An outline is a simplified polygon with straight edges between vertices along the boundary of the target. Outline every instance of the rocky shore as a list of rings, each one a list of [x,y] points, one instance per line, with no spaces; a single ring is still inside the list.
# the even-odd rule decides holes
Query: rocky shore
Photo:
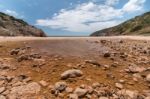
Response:
[[[132,39],[131,37],[110,37],[92,38],[85,37],[81,38],[74,38],[70,39],[66,38],[34,38],[12,39],[9,38],[3,39],[0,43],[0,99],[150,99],[150,41],[148,37],[136,37]]]

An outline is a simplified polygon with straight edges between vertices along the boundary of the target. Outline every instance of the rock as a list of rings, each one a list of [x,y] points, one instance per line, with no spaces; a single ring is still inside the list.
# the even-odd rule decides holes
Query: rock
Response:
[[[127,90],[124,89],[117,92],[118,95],[122,95],[126,97],[127,99],[127,97],[133,99],[137,99],[138,95],[138,92],[129,90]]]
[[[111,53],[107,52],[105,52],[104,55],[104,57],[110,57],[111,55]]]
[[[17,55],[19,53],[20,49],[21,48],[15,48],[17,49],[13,49],[10,51],[10,55]]]
[[[0,99],[6,99],[6,97],[2,95],[0,95]]]
[[[104,65],[103,68],[104,66],[104,70],[107,70],[111,67],[108,65]]]
[[[115,86],[120,89],[124,88],[123,87],[123,85],[119,83],[115,83]]]
[[[146,97],[143,99],[150,99],[150,96]]]
[[[88,91],[87,89],[77,88],[76,88],[74,92],[75,95],[76,93],[78,97],[82,97],[86,95]]]
[[[100,83],[96,82],[97,83],[93,83],[92,86],[94,89],[98,87],[100,87]]]
[[[77,95],[78,94],[69,94],[68,98],[69,96],[69,99],[79,99]]]
[[[108,41],[106,40],[100,40],[101,43],[104,44]]]
[[[100,66],[102,65],[96,61],[92,60],[86,60],[85,62],[93,65]]]
[[[108,99],[110,98],[105,97],[101,97],[98,99]]]
[[[5,82],[6,81],[2,80],[0,82],[0,86],[2,86]]]
[[[54,87],[55,92],[56,91],[60,91],[60,92],[65,90],[67,87],[67,86],[66,82],[57,82]]]
[[[83,75],[83,72],[80,70],[74,69],[70,69],[72,70],[68,70],[61,74],[61,79],[65,79],[72,78],[79,77]]]
[[[120,83],[124,84],[125,82],[125,80],[121,80],[123,79],[119,80]]]
[[[39,85],[42,85],[44,87],[48,86],[48,83],[46,81],[42,80],[38,82],[41,84]]]
[[[73,88],[68,87],[64,90],[68,93],[72,93],[73,92]]]
[[[17,60],[18,60],[18,62],[24,61],[27,60],[40,59],[42,57],[38,54],[26,54],[28,55],[23,55],[19,56]]]
[[[89,86],[87,87],[88,93],[88,94],[92,94],[94,91],[93,87]]]
[[[136,66],[129,66],[128,69],[125,69],[126,72],[131,73],[138,73],[142,72],[146,70],[144,67],[140,67],[135,65]]]
[[[5,91],[5,87],[1,87],[0,90],[0,94],[4,92]]]
[[[150,75],[149,73],[146,77],[146,81],[150,82]]]
[[[35,82],[31,82],[33,83],[30,83],[26,85],[19,86],[15,87],[12,88],[10,93],[13,94],[17,94],[21,95],[24,94],[33,94],[37,93],[41,90],[41,86],[37,83]]]
[[[28,78],[28,76],[24,74],[22,74],[18,76],[18,78],[20,81],[24,81],[23,80]]]

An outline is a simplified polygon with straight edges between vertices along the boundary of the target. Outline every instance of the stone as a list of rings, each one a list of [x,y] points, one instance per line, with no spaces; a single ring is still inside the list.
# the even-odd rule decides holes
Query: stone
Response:
[[[61,74],[61,79],[65,79],[72,78],[79,77],[83,75],[83,72],[80,70],[74,69],[70,69],[72,70],[68,70]]]
[[[150,96],[146,97],[143,99],[150,99]]]
[[[105,97],[101,97],[98,99],[108,99],[110,98]]]
[[[2,86],[5,82],[6,81],[2,80],[0,82],[0,86]]]
[[[42,85],[44,87],[48,86],[48,83],[46,81],[42,80],[38,82],[41,84],[39,85]]]
[[[146,70],[144,67],[140,67],[135,65],[133,66],[129,66],[128,69],[125,69],[126,72],[133,73],[140,73]]]
[[[64,90],[68,93],[72,93],[73,92],[73,88],[68,87]]]
[[[123,85],[119,83],[115,83],[115,86],[120,89],[124,88],[123,87]]]
[[[138,95],[138,92],[129,90],[127,90],[124,89],[117,92],[118,95],[122,95],[132,99],[137,99]]]
[[[125,80],[121,80],[123,79],[119,80],[120,83],[124,84],[125,82]]]
[[[69,99],[79,99],[77,95],[78,94],[69,94],[68,98],[69,96]]]
[[[5,91],[5,87],[1,87],[0,90],[0,94],[4,92]]]
[[[65,90],[67,87],[67,83],[65,82],[57,82],[56,84],[55,82],[54,89],[54,90],[59,91],[60,91],[60,92]]]
[[[13,49],[10,51],[10,55],[17,55],[19,53],[20,49],[21,48],[15,48],[17,49]]]
[[[146,81],[150,82],[150,75],[149,73],[146,77]]]
[[[27,94],[33,94],[38,93],[41,89],[41,87],[38,83],[34,82],[30,82],[32,83],[27,83],[29,84],[25,85],[14,87],[12,88],[10,93],[13,94],[20,94],[18,95]]]
[[[98,87],[100,87],[100,83],[96,82],[97,83],[93,83],[92,86],[94,89]]]
[[[93,65],[100,66],[102,65],[96,61],[92,60],[86,60],[85,62]]]
[[[82,97],[86,95],[88,91],[87,89],[77,88],[76,88],[74,92],[75,95],[76,93],[78,97]]]
[[[0,95],[0,99],[6,99],[6,97],[2,95]]]
[[[19,61],[17,62],[21,62],[27,60],[40,59],[42,57],[38,54],[29,54],[25,55],[20,55],[17,60]]]
[[[104,55],[104,57],[110,57],[112,55],[108,52],[105,52]]]

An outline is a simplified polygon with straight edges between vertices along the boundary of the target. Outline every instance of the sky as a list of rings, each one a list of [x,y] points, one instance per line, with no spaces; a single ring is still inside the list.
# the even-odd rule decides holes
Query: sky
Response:
[[[0,0],[0,11],[18,18],[22,19],[30,24],[35,26],[41,29],[50,36],[87,36],[92,33],[99,30],[117,25],[129,19],[146,12],[150,10],[150,0]]]

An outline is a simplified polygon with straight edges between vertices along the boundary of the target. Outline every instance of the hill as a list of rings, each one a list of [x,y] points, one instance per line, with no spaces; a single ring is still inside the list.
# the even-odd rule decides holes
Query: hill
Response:
[[[17,19],[12,16],[10,16],[4,13],[0,12],[0,36],[32,36],[41,37],[45,37],[46,35],[42,30],[38,29],[35,27],[30,25],[24,21],[20,19]]]
[[[140,16],[136,16],[136,17],[125,22],[119,25],[109,28],[98,31],[95,32],[90,35],[91,36],[110,36],[125,35],[150,35],[150,12],[148,12]]]

